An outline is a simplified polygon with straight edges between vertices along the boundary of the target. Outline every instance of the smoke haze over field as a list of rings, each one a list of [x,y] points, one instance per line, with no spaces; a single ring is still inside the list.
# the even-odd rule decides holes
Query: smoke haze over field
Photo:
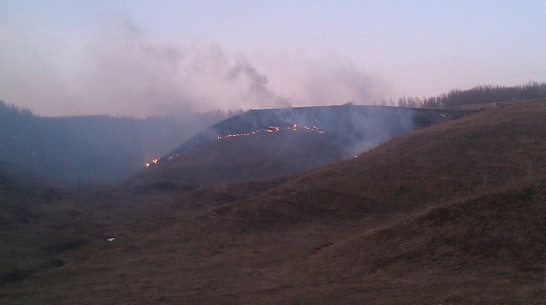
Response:
[[[396,1],[381,3],[340,3],[333,6],[327,2],[295,3],[282,1],[257,5],[245,2],[209,1],[175,3],[163,1],[146,2],[142,1],[42,2],[18,1],[0,3],[0,99],[30,109],[40,115],[110,114],[143,117],[168,113],[199,111],[342,104],[350,100],[357,104],[368,104],[402,96],[436,95],[454,88],[467,88],[480,84],[511,85],[525,83],[530,80],[542,81],[546,72],[538,63],[546,61],[544,50],[546,43],[537,30],[546,27],[543,17],[546,7],[542,1],[529,1],[525,4],[511,2],[443,4],[415,4]]]
[[[230,54],[221,45],[196,43],[182,44],[149,40],[140,27],[127,18],[120,18],[114,31],[106,33],[89,44],[85,51],[85,65],[68,81],[62,81],[50,70],[39,71],[30,77],[42,78],[21,82],[6,80],[12,85],[9,91],[24,92],[31,100],[43,99],[40,104],[33,107],[39,114],[52,115],[64,112],[70,114],[77,112],[88,114],[119,114],[140,117],[170,113],[180,113],[204,111],[219,109],[223,110],[260,108],[281,108],[296,105],[322,105],[337,104],[351,100],[369,103],[383,97],[387,86],[378,78],[360,71],[355,66],[345,65],[316,66],[308,71],[304,82],[291,94],[292,98],[280,94],[270,86],[268,76],[255,67],[242,53]],[[29,82],[41,84],[38,86],[29,86]],[[47,73],[53,73],[52,77],[48,77]]]
[[[177,45],[168,43],[154,42],[146,38],[144,33],[131,21],[124,19],[121,23],[121,35],[97,41],[90,48],[90,74],[81,81],[81,85],[107,109],[107,105],[114,103],[117,112],[139,116],[158,115],[165,113],[203,111],[214,109],[263,108],[286,106],[290,104],[288,100],[279,96],[269,88],[267,76],[261,73],[242,55],[231,57],[220,45],[203,45],[197,44]],[[125,103],[115,103],[115,101],[125,101]]]

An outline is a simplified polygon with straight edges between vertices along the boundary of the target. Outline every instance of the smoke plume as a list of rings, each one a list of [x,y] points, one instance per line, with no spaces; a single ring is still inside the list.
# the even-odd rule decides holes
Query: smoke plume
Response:
[[[2,98],[9,102],[27,107],[41,115],[107,114],[143,117],[177,113],[187,113],[214,110],[226,110],[276,108],[299,106],[342,104],[349,101],[359,104],[370,104],[384,97],[389,88],[388,83],[354,65],[333,60],[320,60],[313,62],[295,55],[299,60],[285,60],[279,65],[255,56],[251,58],[243,53],[233,53],[217,43],[187,43],[153,39],[129,18],[120,17],[115,26],[107,28],[86,44],[81,53],[65,53],[59,42],[51,42],[53,46],[58,46],[62,54],[73,56],[41,57],[39,49],[37,58],[25,60],[28,72],[18,71],[16,77],[3,77],[8,81]],[[23,96],[22,100],[12,100],[11,96]],[[17,70],[6,63],[6,70]],[[23,82],[17,80],[23,77],[29,81]],[[32,49],[26,44],[22,49]]]

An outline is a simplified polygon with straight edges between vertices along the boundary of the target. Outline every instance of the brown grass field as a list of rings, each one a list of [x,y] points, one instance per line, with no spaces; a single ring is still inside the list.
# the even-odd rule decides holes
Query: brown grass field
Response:
[[[238,183],[232,182],[184,188],[174,169],[163,169],[159,178],[147,177],[93,193],[73,194],[49,203],[3,181],[0,197],[3,212],[2,225],[0,303],[5,304],[535,304],[545,304],[546,200],[546,101],[536,101],[491,108],[439,125],[423,128],[395,138],[356,158],[296,175]],[[138,188],[160,182],[153,190]]]

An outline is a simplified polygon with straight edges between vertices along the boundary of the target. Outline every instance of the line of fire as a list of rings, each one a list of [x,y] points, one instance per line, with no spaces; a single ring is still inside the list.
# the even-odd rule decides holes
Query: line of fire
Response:
[[[304,130],[321,134],[325,133],[318,127],[314,125],[310,127],[295,123],[290,126],[281,127],[279,126],[271,126],[267,128],[256,130],[251,131],[246,133],[228,134],[223,136],[217,136],[215,140],[220,140],[229,138],[245,136],[249,136],[264,133],[275,133],[283,131],[293,131]],[[145,163],[146,168],[164,161],[173,159],[179,156],[179,153],[173,156],[169,156],[167,159],[163,158],[155,158],[150,161]]]

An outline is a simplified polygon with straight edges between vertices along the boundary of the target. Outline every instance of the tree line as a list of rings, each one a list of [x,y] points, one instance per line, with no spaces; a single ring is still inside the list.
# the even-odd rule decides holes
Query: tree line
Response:
[[[466,90],[454,89],[446,93],[433,97],[402,97],[398,99],[397,105],[400,107],[423,108],[436,108],[472,104],[490,103],[512,101],[517,101],[538,99],[542,99],[546,98],[546,83],[530,82],[528,84],[517,86],[502,86],[480,85]]]

